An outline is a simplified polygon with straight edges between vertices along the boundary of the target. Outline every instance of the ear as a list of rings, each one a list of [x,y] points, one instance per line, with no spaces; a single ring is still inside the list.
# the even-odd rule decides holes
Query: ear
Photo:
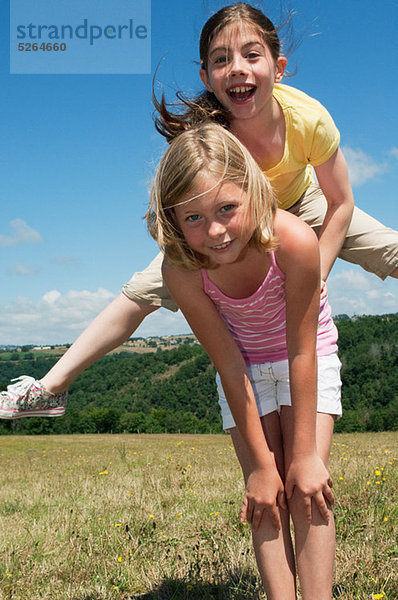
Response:
[[[214,91],[211,86],[209,80],[208,74],[206,70],[202,68],[199,72],[200,76],[201,79],[206,88],[209,92],[213,92]]]
[[[275,74],[275,83],[279,83],[282,79],[285,73],[285,71],[287,64],[287,58],[283,56],[281,56],[277,59],[276,63]]]

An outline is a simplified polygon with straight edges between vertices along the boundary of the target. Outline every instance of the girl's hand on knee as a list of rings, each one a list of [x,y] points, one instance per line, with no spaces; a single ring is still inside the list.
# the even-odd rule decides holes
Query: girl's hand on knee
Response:
[[[253,471],[248,478],[242,505],[240,518],[241,522],[247,520],[252,527],[254,532],[259,528],[261,520],[264,516],[269,519],[276,530],[280,530],[281,526],[279,508],[287,509],[283,483],[275,466],[269,469],[258,469]]]
[[[314,500],[323,519],[328,522],[330,515],[330,507],[334,502],[334,497],[331,489],[332,485],[332,480],[322,460],[317,453],[306,455],[301,455],[293,459],[287,471],[285,488],[287,499],[291,499],[295,490],[302,496],[304,504],[304,509],[308,523],[312,521],[312,500]]]

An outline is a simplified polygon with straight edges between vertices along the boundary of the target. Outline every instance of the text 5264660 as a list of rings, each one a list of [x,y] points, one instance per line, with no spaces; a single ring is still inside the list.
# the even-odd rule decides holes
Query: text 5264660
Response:
[[[44,42],[40,44],[37,43],[23,42],[18,43],[18,51],[32,52],[39,52],[37,51],[46,52],[60,52],[58,51],[64,52],[67,48],[66,43],[62,42],[63,43],[56,43]]]

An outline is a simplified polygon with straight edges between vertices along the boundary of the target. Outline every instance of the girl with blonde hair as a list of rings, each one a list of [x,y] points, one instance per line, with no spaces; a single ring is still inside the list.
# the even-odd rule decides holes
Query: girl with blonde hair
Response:
[[[326,296],[320,301],[320,259],[318,241],[312,229],[296,217],[277,208],[272,190],[266,178],[246,148],[226,129],[213,123],[205,123],[181,134],[174,139],[161,162],[154,183],[147,218],[149,229],[164,253],[163,276],[170,292],[215,366],[224,428],[230,432],[247,483],[240,516],[252,525],[254,550],[268,600],[292,600],[296,598],[295,572],[297,568],[303,600],[331,600],[335,536],[331,507],[333,500],[328,464],[334,421],[341,413],[339,363],[337,355],[337,335]],[[293,521],[295,536],[295,551],[290,536],[290,515]]]

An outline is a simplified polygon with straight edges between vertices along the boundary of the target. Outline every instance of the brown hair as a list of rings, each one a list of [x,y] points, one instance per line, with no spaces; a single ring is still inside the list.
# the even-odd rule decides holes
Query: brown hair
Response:
[[[276,29],[270,19],[259,10],[246,3],[240,3],[233,5],[224,7],[212,16],[204,25],[201,33],[199,46],[200,56],[200,60],[202,68],[207,69],[208,57],[209,49],[212,41],[225,27],[244,24],[249,26],[254,29],[267,45],[274,60],[278,59],[280,55],[280,41]]]
[[[249,244],[264,252],[275,249],[276,241],[273,230],[273,220],[276,208],[276,203],[269,182],[249,152],[234,135],[221,126],[210,121],[189,129],[174,139],[160,162],[151,193],[150,203],[146,216],[149,231],[173,265],[184,270],[194,270],[210,267],[208,258],[192,250],[188,245],[174,217],[173,207],[181,202],[190,201],[199,174],[207,172],[216,177],[220,184],[226,180],[242,187],[247,196],[246,216],[253,225],[253,233]]]
[[[179,102],[167,104],[163,93],[159,103],[153,89],[153,102],[157,113],[154,119],[156,128],[169,142],[180,133],[208,119],[212,120],[227,128],[229,124],[228,113],[212,92],[206,91],[192,100],[186,99],[180,91],[176,94]],[[209,48],[213,39],[227,26],[245,24],[253,28],[267,45],[274,60],[277,60],[280,55],[280,42],[277,31],[272,22],[261,11],[246,3],[240,3],[224,7],[207,20],[202,29],[199,46],[201,68],[207,69]],[[179,112],[172,112],[169,107],[185,108]]]

